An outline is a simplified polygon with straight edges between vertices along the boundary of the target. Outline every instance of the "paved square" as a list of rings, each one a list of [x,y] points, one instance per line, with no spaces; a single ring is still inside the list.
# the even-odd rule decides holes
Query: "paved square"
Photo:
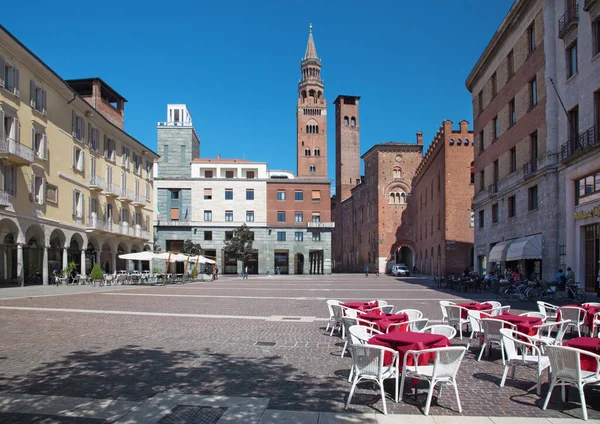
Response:
[[[294,422],[295,411],[300,422],[311,422],[317,418],[310,413],[325,412],[337,416],[344,412],[344,403],[350,386],[347,382],[350,357],[341,358],[342,339],[324,333],[327,319],[326,299],[349,301],[385,299],[397,309],[418,308],[431,320],[440,321],[439,300],[493,300],[496,295],[451,292],[432,288],[431,279],[412,277],[401,280],[389,276],[355,275],[251,277],[248,281],[237,277],[222,277],[218,281],[175,286],[98,288],[86,287],[6,289],[0,297],[0,422],[38,422],[39,416],[54,416],[58,422],[140,422],[163,419],[178,405],[227,408],[220,422],[256,422],[264,415],[264,422],[275,422],[277,416],[287,417],[281,422]],[[508,380],[505,388],[498,387],[503,368],[498,350],[494,349],[491,357],[476,363],[477,348],[472,348],[463,361],[458,381],[464,416],[503,417],[580,418],[581,411],[576,390],[570,390],[570,403],[561,404],[558,389],[546,412],[540,409],[548,386],[545,382],[541,397],[527,391],[534,383],[534,372],[518,368],[515,382]],[[367,384],[360,386],[347,412],[362,413],[365,422],[381,414],[382,403],[376,391]],[[416,398],[407,392],[402,403],[396,404],[388,397],[387,405],[389,414],[422,414],[426,394],[423,389]],[[431,416],[459,416],[452,390],[445,390],[441,399],[432,401]],[[586,392],[590,419],[600,419],[600,392],[588,388]],[[534,309],[534,304],[522,303],[517,310]],[[328,420],[331,415],[319,414],[319,422]]]

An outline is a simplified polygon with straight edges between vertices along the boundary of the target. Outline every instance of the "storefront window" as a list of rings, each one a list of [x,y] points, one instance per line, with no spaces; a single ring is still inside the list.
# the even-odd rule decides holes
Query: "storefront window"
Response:
[[[586,176],[576,181],[576,204],[580,204],[580,199],[593,193],[600,192],[600,172]]]

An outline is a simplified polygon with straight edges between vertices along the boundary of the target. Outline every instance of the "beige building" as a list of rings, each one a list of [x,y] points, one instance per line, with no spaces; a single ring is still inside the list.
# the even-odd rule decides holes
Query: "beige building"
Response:
[[[96,262],[107,272],[139,265],[117,259],[117,254],[152,249],[153,183],[153,164],[159,156],[123,130],[124,98],[98,78],[81,80],[65,81],[0,25],[0,284],[23,283],[47,283],[53,271],[62,269],[71,261],[76,262],[79,272],[87,274]]]

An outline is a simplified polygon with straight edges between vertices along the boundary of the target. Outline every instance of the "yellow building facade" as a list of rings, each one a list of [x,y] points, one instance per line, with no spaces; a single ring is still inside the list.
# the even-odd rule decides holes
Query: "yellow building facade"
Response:
[[[157,154],[123,131],[124,99],[99,78],[65,81],[40,60],[11,34],[0,25],[0,284],[33,283],[48,283],[54,272],[65,268],[68,262],[76,262],[80,274],[88,274],[96,262],[108,273],[141,265],[118,259],[119,254],[153,249],[153,169]]]

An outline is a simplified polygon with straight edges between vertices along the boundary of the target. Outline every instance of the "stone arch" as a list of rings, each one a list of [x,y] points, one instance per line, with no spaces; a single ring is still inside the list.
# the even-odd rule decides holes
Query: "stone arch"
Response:
[[[19,279],[22,274],[22,263],[18,263],[17,243],[23,243],[24,236],[17,221],[8,217],[0,220],[0,281],[8,282],[14,284],[19,282]]]
[[[119,258],[119,255],[127,253],[130,253],[129,249],[126,243],[125,242],[121,242],[117,245],[116,250],[116,269],[119,271],[124,270],[126,271],[128,267],[127,266],[127,261]]]
[[[100,252],[100,265],[104,272],[108,274],[115,272],[114,265],[112,261],[112,252],[116,250],[107,242],[105,242],[101,245]]]
[[[344,126],[348,126],[349,124],[349,118],[348,116],[344,116],[343,120],[343,124]]]
[[[356,127],[356,119],[353,115],[350,120],[350,126],[352,127]]]
[[[320,149],[319,147],[315,147],[314,152],[314,156],[320,156]]]
[[[17,221],[12,218],[7,217],[0,220],[0,239],[4,239],[8,234],[12,234],[14,239],[14,243],[24,243],[24,234],[19,225]]]
[[[73,243],[77,243],[76,244],[80,250],[87,248],[87,237],[85,237],[81,234],[76,232],[71,235],[71,236],[69,240],[69,245],[73,247]]]

